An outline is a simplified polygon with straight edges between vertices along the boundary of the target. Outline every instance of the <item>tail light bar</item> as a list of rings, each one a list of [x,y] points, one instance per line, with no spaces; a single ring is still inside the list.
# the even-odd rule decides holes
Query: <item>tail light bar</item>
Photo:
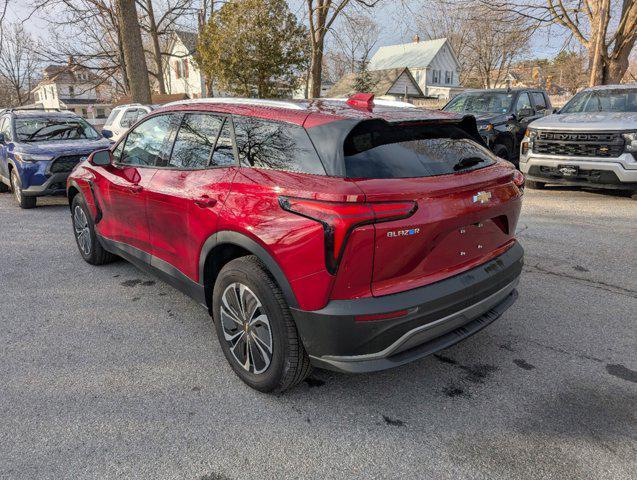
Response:
[[[516,170],[515,169],[513,176],[513,181],[515,185],[519,188],[520,192],[524,193],[525,183],[525,176],[520,171]]]
[[[318,222],[323,225],[325,242],[326,268],[331,274],[335,274],[348,238],[351,233],[355,228],[365,225],[402,219],[410,217],[417,209],[417,203],[412,201],[384,203],[331,202],[281,196],[278,201],[282,209]]]

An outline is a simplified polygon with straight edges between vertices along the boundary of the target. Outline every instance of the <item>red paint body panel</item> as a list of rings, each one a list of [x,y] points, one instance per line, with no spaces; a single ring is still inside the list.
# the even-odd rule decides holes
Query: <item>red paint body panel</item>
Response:
[[[359,180],[235,166],[200,170],[183,170],[112,165],[101,167],[84,162],[70,175],[69,182],[77,182],[92,213],[97,213],[87,181],[91,179],[103,217],[96,227],[99,235],[131,246],[152,256],[151,262],[165,262],[196,283],[202,284],[199,272],[202,249],[206,241],[217,232],[230,231],[243,235],[260,245],[281,269],[302,310],[322,309],[332,299],[350,299],[384,295],[411,289],[455,275],[489,260],[511,246],[521,205],[521,190],[513,183],[513,166],[504,162],[470,172],[434,177],[373,180]],[[345,119],[362,120],[380,118],[393,122],[421,120],[459,120],[458,116],[444,112],[376,106],[368,109],[353,108],[344,102],[318,101],[299,102],[303,109],[198,102],[161,108],[150,115],[180,111],[199,111],[243,115],[288,122],[310,128]],[[283,209],[279,202],[280,197],[292,197],[332,202],[417,202],[418,209],[407,219],[359,226],[349,233],[335,274],[329,274],[326,264],[326,234],[323,223]],[[484,206],[472,198],[479,191],[489,192],[492,200]],[[418,228],[418,235],[394,236],[394,231]]]

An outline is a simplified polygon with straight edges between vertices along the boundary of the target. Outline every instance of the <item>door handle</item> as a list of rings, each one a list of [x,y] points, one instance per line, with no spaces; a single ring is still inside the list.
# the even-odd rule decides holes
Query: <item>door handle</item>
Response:
[[[217,200],[209,197],[206,195],[202,195],[201,197],[195,200],[194,201],[195,204],[201,208],[213,207],[217,202]]]
[[[128,187],[128,190],[133,193],[140,193],[143,189],[143,187],[137,184],[135,184],[133,185]]]

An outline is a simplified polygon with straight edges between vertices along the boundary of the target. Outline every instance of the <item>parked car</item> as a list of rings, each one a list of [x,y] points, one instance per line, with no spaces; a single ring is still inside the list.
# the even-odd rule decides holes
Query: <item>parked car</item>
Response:
[[[92,152],[107,147],[111,143],[102,137],[90,124],[80,117],[70,112],[46,111],[39,109],[9,109],[0,113],[0,191],[6,191],[11,188],[20,208],[35,208],[39,196],[66,194],[66,180],[71,170]]]
[[[525,183],[522,174],[481,145],[474,117],[373,103],[373,96],[355,96],[347,101],[284,102],[247,99],[200,99],[173,103],[148,115],[111,149],[94,153],[67,180],[73,226],[80,254],[89,263],[99,265],[118,255],[153,273],[190,295],[211,311],[223,352],[238,377],[260,391],[282,391],[303,380],[314,366],[345,372],[368,372],[402,365],[463,340],[498,318],[517,298],[516,287],[523,263],[523,250],[514,237]]]
[[[157,107],[153,105],[144,105],[136,103],[122,105],[117,107],[112,110],[103,127],[102,134],[113,141],[117,141],[126,133],[128,129],[140,119],[149,113]]]
[[[475,115],[477,121],[479,132],[485,142],[496,155],[512,162],[517,166],[519,158],[519,147],[529,123],[552,112],[551,102],[545,91],[539,89],[514,88],[506,89],[471,90],[462,93],[453,98],[443,109],[444,111]]]
[[[526,173],[530,188],[542,188],[547,184],[556,184],[615,189],[623,189],[637,192],[637,83],[626,85],[616,85],[588,88],[575,95],[558,113],[535,121],[530,125],[521,147],[520,164],[521,170]]]

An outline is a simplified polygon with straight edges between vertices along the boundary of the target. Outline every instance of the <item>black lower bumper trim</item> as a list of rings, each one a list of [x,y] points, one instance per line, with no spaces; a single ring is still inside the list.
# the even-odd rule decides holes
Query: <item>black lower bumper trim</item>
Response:
[[[595,188],[631,190],[637,190],[637,183],[631,182],[622,182],[613,171],[605,170],[580,170],[576,175],[570,176],[565,176],[560,172],[558,167],[540,166],[535,165],[530,168],[528,173],[525,175],[528,180],[544,183],[551,183],[570,186],[575,186]]]
[[[477,267],[450,278],[412,290],[390,295],[349,300],[332,300],[325,308],[315,311],[292,310],[300,336],[309,355],[319,364],[321,358],[359,357],[364,358],[381,354],[386,357],[431,341],[437,336],[441,336],[479,317],[500,302],[514,290],[523,265],[523,248],[516,243],[503,254]],[[356,316],[394,312],[407,309],[408,314],[403,317],[384,320],[356,321]]]
[[[63,173],[56,173],[51,175],[44,184],[31,186],[22,190],[22,195],[31,197],[35,196],[66,195],[66,182],[70,172],[65,172]]]
[[[363,373],[383,370],[396,367],[419,359],[449,347],[473,335],[496,320],[514,303],[518,296],[517,290],[512,290],[501,302],[478,317],[442,335],[391,356],[386,357],[357,359],[353,357],[348,358],[328,357],[311,357],[312,364],[317,367],[347,373]]]

